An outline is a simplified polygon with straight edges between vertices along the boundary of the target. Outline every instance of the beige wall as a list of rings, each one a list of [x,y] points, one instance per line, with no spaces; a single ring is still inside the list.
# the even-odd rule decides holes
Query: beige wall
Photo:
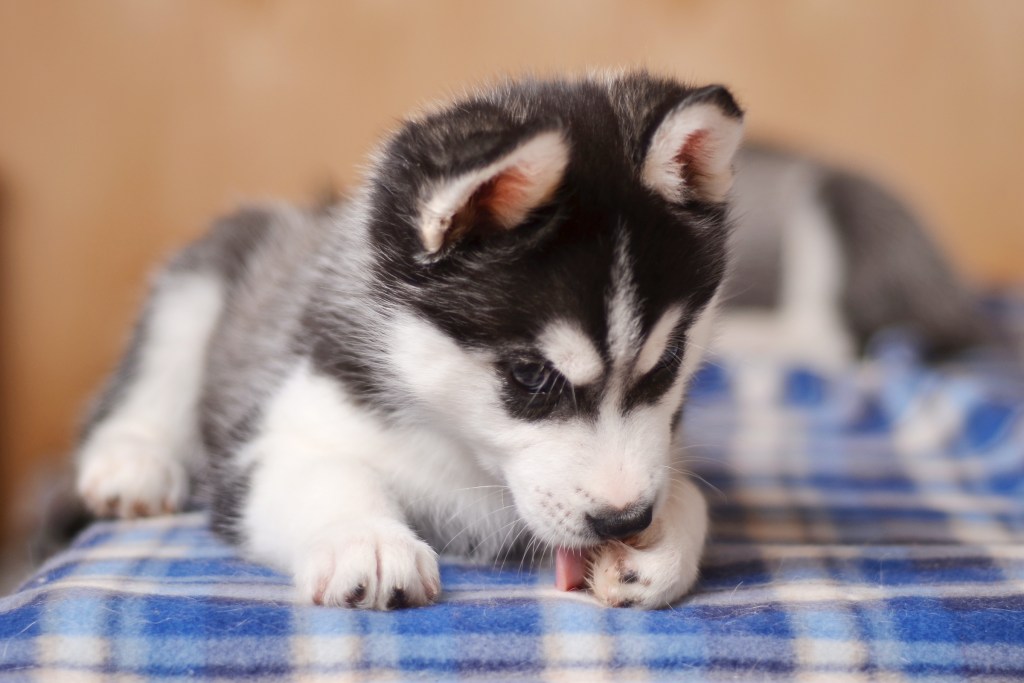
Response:
[[[28,468],[67,449],[84,398],[112,363],[139,298],[146,269],[167,250],[199,232],[210,217],[242,199],[267,196],[303,199],[331,179],[350,182],[371,142],[409,108],[500,73],[641,64],[697,81],[721,81],[731,85],[749,111],[749,129],[873,172],[905,193],[931,222],[962,268],[981,281],[1004,282],[1019,279],[1024,265],[1024,195],[1020,162],[1024,134],[1024,3],[1015,1],[847,0],[623,2],[594,1],[452,2],[133,0],[0,0],[0,274],[1,466],[3,500],[24,489]]]

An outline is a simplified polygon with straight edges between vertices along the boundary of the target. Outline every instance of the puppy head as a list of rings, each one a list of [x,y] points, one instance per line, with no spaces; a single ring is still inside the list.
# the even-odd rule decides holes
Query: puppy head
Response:
[[[511,84],[408,123],[382,150],[373,173],[371,239],[378,256],[373,277],[375,292],[394,311],[389,346],[391,370],[409,391],[422,418],[462,440],[484,466],[508,482],[520,514],[534,534],[553,545],[578,547],[639,532],[662,501],[673,470],[671,448],[686,386],[709,339],[715,298],[725,266],[725,199],[731,179],[731,159],[739,143],[742,114],[727,91],[717,86],[695,89],[639,73],[611,79]]]

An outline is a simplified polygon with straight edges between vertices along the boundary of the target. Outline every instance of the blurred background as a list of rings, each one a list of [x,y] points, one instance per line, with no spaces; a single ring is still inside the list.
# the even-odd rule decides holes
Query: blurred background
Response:
[[[172,249],[200,233],[213,217],[246,199],[272,197],[306,201],[327,185],[357,183],[361,163],[377,138],[412,108],[501,75],[640,65],[691,81],[728,83],[747,110],[749,133],[869,173],[900,193],[924,217],[959,269],[982,287],[1018,283],[1024,271],[1024,173],[1024,2],[1013,0],[858,0],[655,0],[643,3],[588,0],[451,1],[447,2],[252,0],[110,0],[86,2],[0,0],[0,536],[8,563],[28,558],[23,540],[65,462],[85,402],[114,363],[143,294],[147,271]]]

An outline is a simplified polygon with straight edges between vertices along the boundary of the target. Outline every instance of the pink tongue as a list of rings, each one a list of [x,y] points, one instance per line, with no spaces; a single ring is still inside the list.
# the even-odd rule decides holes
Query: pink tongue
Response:
[[[556,551],[555,571],[556,589],[563,591],[571,591],[583,587],[585,578],[585,558],[582,551],[558,547]]]

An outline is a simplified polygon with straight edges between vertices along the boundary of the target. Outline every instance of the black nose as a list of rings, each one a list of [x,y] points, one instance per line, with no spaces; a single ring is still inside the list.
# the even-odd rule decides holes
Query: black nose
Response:
[[[614,510],[595,516],[587,514],[586,518],[594,532],[602,539],[622,539],[636,534],[644,530],[651,524],[653,516],[653,505],[641,506],[635,505],[622,510]]]

